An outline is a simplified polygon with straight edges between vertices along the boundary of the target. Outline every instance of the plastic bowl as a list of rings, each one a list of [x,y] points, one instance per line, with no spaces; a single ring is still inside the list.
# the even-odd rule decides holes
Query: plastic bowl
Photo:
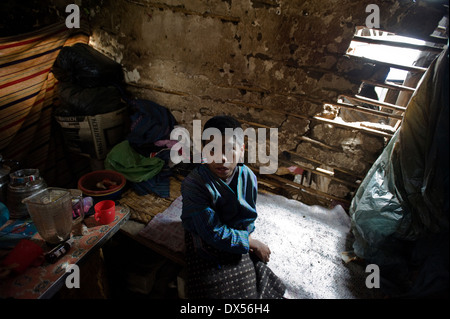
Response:
[[[78,187],[83,193],[86,196],[92,197],[96,202],[102,200],[110,199],[113,200],[119,198],[123,191],[126,184],[126,178],[122,174],[115,171],[109,170],[98,170],[86,174],[81,177],[78,181]],[[117,185],[109,189],[104,190],[100,189],[95,185],[103,180],[108,179],[118,184]]]

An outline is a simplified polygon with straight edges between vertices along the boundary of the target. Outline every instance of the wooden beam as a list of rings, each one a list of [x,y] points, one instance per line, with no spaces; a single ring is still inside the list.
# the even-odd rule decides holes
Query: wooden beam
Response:
[[[404,118],[402,117],[404,116],[392,113],[388,113],[376,110],[371,109],[361,106],[344,103],[336,102],[334,103],[326,103],[333,105],[349,109],[363,113],[371,114],[372,115],[381,117],[386,118],[386,117],[391,118],[395,118],[400,120]]]
[[[396,111],[404,112],[406,111],[406,107],[400,106],[393,104],[388,103],[379,101],[374,99],[372,99],[357,95],[353,96],[347,95],[340,95],[350,100],[357,101],[363,103],[367,103],[369,104],[387,108]]]
[[[413,92],[417,89],[409,87],[401,85],[396,84],[391,82],[386,82],[382,83],[374,81],[367,80],[363,80],[362,82],[376,86],[391,89],[403,91],[405,91]]]
[[[307,157],[303,154],[300,154],[293,151],[285,151],[288,153],[293,156],[295,156],[312,163],[314,163],[320,166],[320,165],[324,165],[329,167],[333,169],[334,171],[338,171],[346,175],[347,175],[357,178],[355,179],[363,180],[365,176],[361,176],[352,172],[350,172],[342,168],[327,164],[322,162],[318,160]]]
[[[359,125],[347,123],[345,122],[340,122],[315,116],[311,119],[319,122],[328,124],[333,125],[351,130],[358,130],[363,132],[369,134],[390,138],[394,135],[393,134],[373,129],[359,126]]]
[[[324,143],[313,139],[306,136],[300,136],[300,139],[306,142],[317,145],[323,148],[325,148],[331,150],[335,152],[342,152],[342,149],[328,145]]]
[[[414,66],[408,66],[397,64],[385,62],[377,60],[370,59],[353,55],[352,55],[347,54],[343,56],[350,58],[352,60],[360,60],[366,63],[368,63],[376,65],[385,66],[393,68],[399,69],[407,71],[414,73],[425,73],[427,70],[427,68],[420,67]]]
[[[435,35],[430,35],[430,36],[422,38],[421,40],[425,40],[424,41],[433,43],[437,44],[446,45],[448,42],[448,37],[444,37]],[[447,9],[448,11],[448,8]]]
[[[355,182],[352,182],[344,180],[334,177],[334,173],[332,173],[333,175],[321,171],[320,168],[309,168],[299,164],[281,159],[280,158],[279,163],[284,163],[291,166],[296,166],[306,171],[308,171],[314,174],[326,177],[339,183],[344,184],[353,188],[358,188],[359,184]]]
[[[385,45],[389,46],[402,48],[413,49],[422,51],[426,51],[433,52],[439,54],[443,49],[444,48],[435,47],[427,45],[421,45],[396,41],[389,40],[385,40],[387,37],[383,39],[378,39],[369,37],[357,36],[353,36],[355,37],[351,40],[353,41],[379,45]]]

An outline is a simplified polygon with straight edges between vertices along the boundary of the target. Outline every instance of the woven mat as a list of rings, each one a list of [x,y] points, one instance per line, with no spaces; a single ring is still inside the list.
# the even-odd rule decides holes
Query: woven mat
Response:
[[[130,219],[146,224],[157,214],[162,212],[167,209],[174,200],[181,195],[181,180],[172,176],[170,179],[170,198],[162,198],[155,194],[149,194],[141,196],[135,193],[133,189],[129,189],[126,193],[123,194],[119,204],[128,206],[130,209]]]

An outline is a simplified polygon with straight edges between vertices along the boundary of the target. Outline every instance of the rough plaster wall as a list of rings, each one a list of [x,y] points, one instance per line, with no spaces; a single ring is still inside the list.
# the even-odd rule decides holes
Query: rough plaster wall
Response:
[[[295,152],[359,176],[363,177],[385,145],[383,138],[314,121],[312,117],[324,111],[323,102],[334,102],[339,94],[355,94],[362,79],[383,79],[388,69],[344,57],[357,25],[364,25],[367,14],[365,10],[367,2],[347,0],[295,1],[271,0],[104,0],[98,1],[78,0],[83,15],[88,16],[92,29],[91,45],[123,65],[129,91],[135,96],[151,100],[169,108],[180,123],[190,130],[194,119],[201,119],[203,123],[211,116],[226,113],[255,126],[279,128],[279,155],[284,158],[284,151]],[[380,5],[381,29],[404,34],[430,34],[441,17],[441,12],[423,1],[369,1]],[[64,7],[72,1],[48,0],[49,4],[44,11],[52,10],[64,17]],[[328,192],[343,197],[350,190],[345,186],[331,182]],[[319,142],[323,145],[303,140],[304,136]],[[309,163],[291,159],[305,165]]]
[[[316,1],[285,1],[255,0],[232,1],[168,0],[161,1],[127,0],[102,1],[91,14],[93,30],[92,45],[122,64],[130,90],[135,96],[152,100],[169,108],[180,123],[190,130],[193,119],[201,119],[203,124],[210,116],[226,113],[257,126],[279,128],[279,152],[288,151],[295,152],[359,176],[364,176],[384,147],[383,138],[356,131],[315,122],[310,119],[323,111],[323,101],[335,101],[339,94],[353,94],[357,92],[361,79],[384,78],[388,69],[349,60],[344,56],[357,25],[364,25],[367,15],[364,2],[338,0]],[[395,32],[403,20],[411,29],[411,16],[418,16],[407,1],[384,1],[380,3],[382,23]],[[350,191],[347,187],[332,182],[328,193],[343,197]],[[300,136],[306,136],[329,146],[325,148],[302,140]]]

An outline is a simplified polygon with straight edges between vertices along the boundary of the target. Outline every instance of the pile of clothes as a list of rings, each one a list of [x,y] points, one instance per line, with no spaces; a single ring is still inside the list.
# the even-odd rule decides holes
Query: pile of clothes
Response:
[[[90,116],[119,110],[126,108],[130,117],[131,127],[127,136],[121,136],[118,143],[113,144],[104,161],[105,168],[113,170],[123,174],[137,194],[142,195],[154,193],[164,198],[170,197],[170,177],[172,173],[170,166],[170,148],[178,142],[170,140],[170,134],[177,122],[168,109],[151,101],[131,98],[125,93],[122,66],[88,45],[80,42],[74,45],[62,48],[53,66],[52,71],[59,82],[58,87],[58,94],[61,104],[55,112],[56,116]]]
[[[158,104],[151,101],[139,99],[126,100],[130,108],[131,128],[126,140],[118,144],[110,151],[105,160],[105,168],[114,170],[123,174],[137,194],[142,195],[150,193],[155,193],[164,198],[170,197],[170,177],[172,173],[170,166],[170,148],[178,142],[176,141],[170,141],[170,134],[177,124],[176,120],[168,109]]]

